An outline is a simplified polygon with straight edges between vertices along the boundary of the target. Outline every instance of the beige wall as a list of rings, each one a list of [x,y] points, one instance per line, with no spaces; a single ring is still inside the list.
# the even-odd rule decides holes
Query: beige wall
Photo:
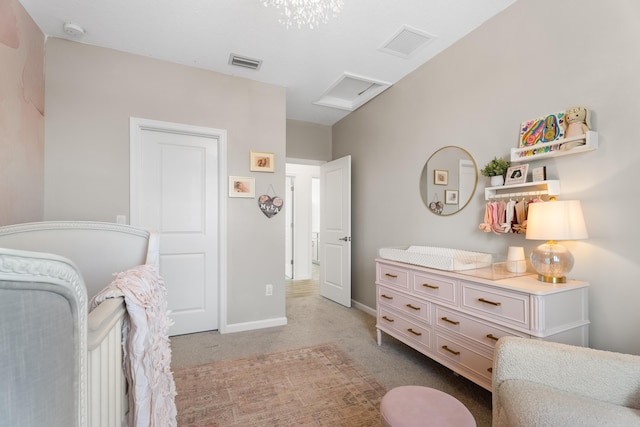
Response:
[[[17,0],[0,0],[0,201],[0,226],[4,225],[41,220],[43,215],[44,157],[44,76],[43,69],[44,47],[44,36]]]
[[[561,179],[562,199],[581,199],[590,236],[588,240],[566,244],[577,258],[572,277],[590,281],[590,343],[593,347],[640,354],[637,326],[640,322],[640,249],[640,228],[635,225],[640,157],[636,125],[640,109],[640,27],[636,21],[640,15],[640,2],[633,0],[596,1],[572,0],[521,0],[333,127],[333,159],[349,154],[353,155],[353,297],[369,307],[375,307],[374,270],[373,260],[380,246],[422,244],[492,252],[505,255],[509,245],[525,246],[527,252],[536,245],[519,235],[484,234],[478,229],[484,213],[483,187],[488,186],[488,178],[480,176],[477,192],[467,209],[450,217],[438,217],[424,207],[418,191],[419,176],[426,160],[439,147],[456,144],[471,152],[480,168],[494,156],[507,156],[511,147],[516,147],[519,124],[524,120],[582,104],[593,111],[593,128],[599,132],[601,148],[596,151],[536,162],[530,166],[547,165],[549,177]]]
[[[330,161],[332,148],[331,142],[332,134],[332,127],[298,120],[287,120],[286,125],[286,155],[288,159],[294,159],[320,161]]]
[[[227,130],[227,173],[231,175],[256,177],[256,195],[270,193],[271,186],[278,195],[284,195],[285,169],[285,88],[102,48],[54,38],[49,38],[46,45],[46,106],[48,113],[46,124],[45,191],[45,220],[79,219],[115,222],[117,214],[129,215],[129,117],[135,117]],[[227,265],[228,325],[285,318],[284,279],[284,214],[268,219],[259,209],[256,200],[229,198],[227,214],[228,261]],[[251,150],[275,153],[275,173],[257,173],[249,171],[249,155]],[[265,297],[266,283],[274,284],[274,296]]]

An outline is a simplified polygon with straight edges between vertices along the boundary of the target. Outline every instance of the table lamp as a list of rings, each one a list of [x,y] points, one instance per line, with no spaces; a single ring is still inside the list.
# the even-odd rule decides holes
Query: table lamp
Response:
[[[530,257],[531,264],[538,274],[538,280],[549,283],[566,283],[566,274],[572,270],[574,262],[574,257],[566,248],[556,242],[558,240],[571,240],[586,239],[588,236],[580,201],[576,200],[564,201],[557,201],[553,200],[548,202],[529,203],[527,219],[526,240],[549,240],[533,250]]]

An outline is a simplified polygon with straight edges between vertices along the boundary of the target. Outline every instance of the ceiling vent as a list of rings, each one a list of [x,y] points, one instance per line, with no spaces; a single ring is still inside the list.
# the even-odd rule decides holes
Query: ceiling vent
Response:
[[[312,103],[319,105],[351,111],[353,111],[373,98],[391,86],[390,83],[375,80],[347,73],[345,73],[318,99]]]
[[[387,53],[405,58],[409,58],[419,50],[430,42],[435,39],[435,36],[408,26],[402,26],[379,50]]]
[[[235,66],[246,68],[254,70],[258,70],[262,64],[262,60],[259,60],[241,56],[231,53],[229,59],[229,64]]]

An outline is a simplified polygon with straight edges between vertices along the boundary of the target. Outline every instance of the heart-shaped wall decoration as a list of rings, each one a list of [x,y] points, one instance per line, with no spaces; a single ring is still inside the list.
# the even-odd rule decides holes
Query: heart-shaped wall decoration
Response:
[[[258,204],[262,212],[269,218],[273,217],[275,215],[282,209],[283,203],[283,199],[277,196],[272,198],[268,195],[261,195],[258,199]]]

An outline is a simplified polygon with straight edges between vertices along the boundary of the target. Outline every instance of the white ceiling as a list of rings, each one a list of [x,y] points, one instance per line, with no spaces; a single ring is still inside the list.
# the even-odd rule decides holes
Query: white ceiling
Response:
[[[78,41],[269,83],[287,87],[287,118],[331,125],[347,115],[349,111],[313,104],[345,74],[362,77],[368,80],[393,84],[514,2],[516,0],[344,0],[344,9],[327,24],[315,29],[286,28],[278,22],[279,14],[277,10],[263,6],[259,0],[19,0],[46,36],[74,39],[63,31],[64,22],[78,23],[87,33]],[[436,37],[408,58],[386,53],[381,49],[404,25]],[[239,68],[228,64],[230,53],[264,61],[259,70]]]

